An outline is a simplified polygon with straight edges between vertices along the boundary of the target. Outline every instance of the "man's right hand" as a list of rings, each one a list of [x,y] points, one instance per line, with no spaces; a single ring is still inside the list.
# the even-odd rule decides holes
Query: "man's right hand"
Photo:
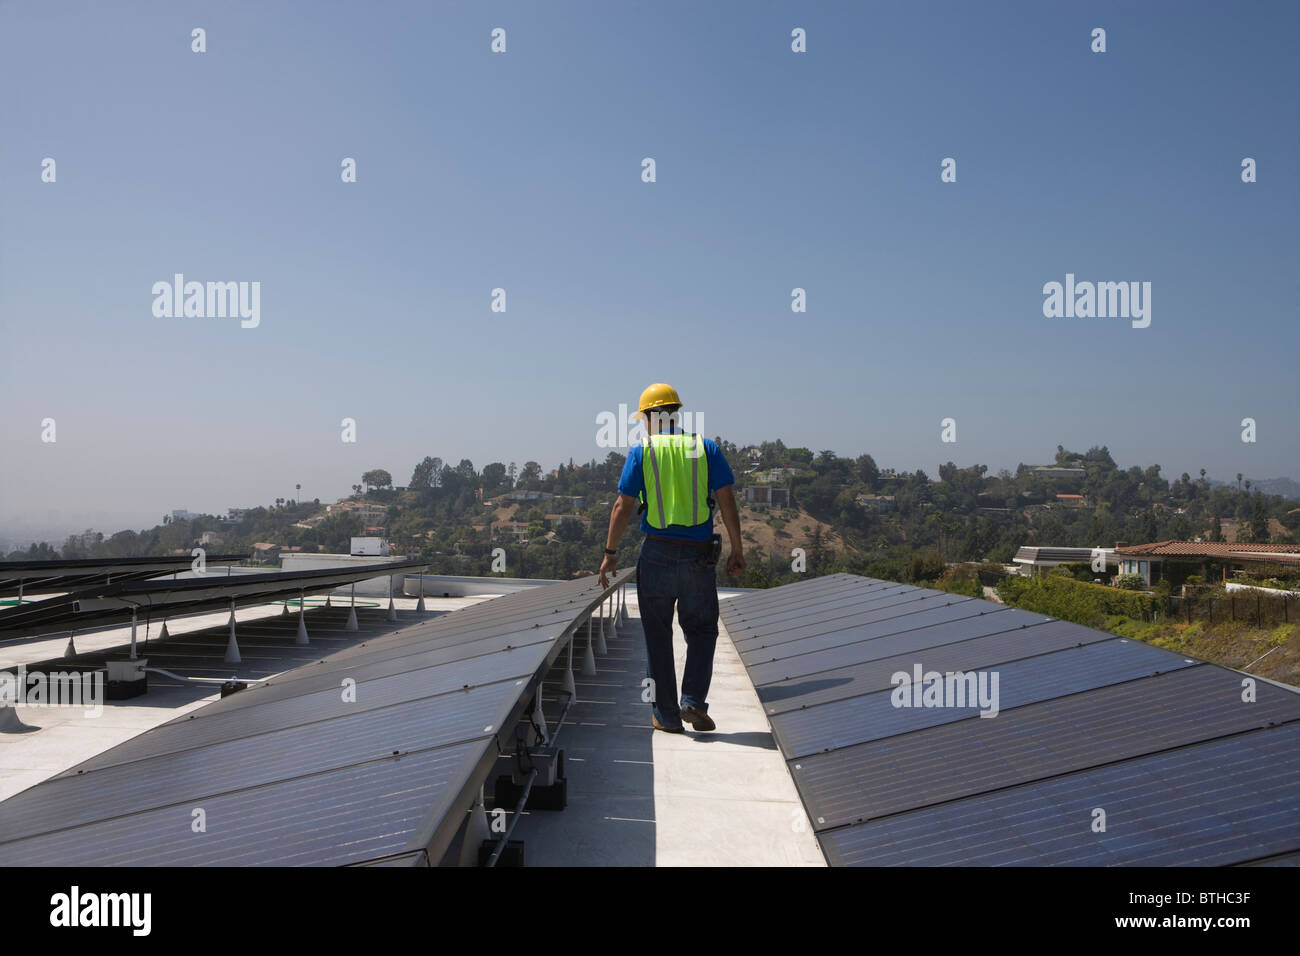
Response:
[[[726,564],[726,572],[729,577],[736,578],[740,577],[746,566],[746,562],[741,552],[733,550],[729,553]]]
[[[609,586],[608,575],[613,575],[616,571],[616,555],[605,555],[599,570],[599,584],[603,589]]]

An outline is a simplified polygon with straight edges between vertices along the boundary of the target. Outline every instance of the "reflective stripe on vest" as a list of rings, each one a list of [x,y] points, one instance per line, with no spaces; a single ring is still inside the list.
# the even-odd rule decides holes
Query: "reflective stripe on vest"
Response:
[[[649,443],[643,442],[643,471],[647,504],[646,519],[651,528],[662,530],[670,526],[694,526],[710,521],[707,460],[701,468],[701,460],[705,458],[705,449],[700,435],[661,434],[652,436]]]

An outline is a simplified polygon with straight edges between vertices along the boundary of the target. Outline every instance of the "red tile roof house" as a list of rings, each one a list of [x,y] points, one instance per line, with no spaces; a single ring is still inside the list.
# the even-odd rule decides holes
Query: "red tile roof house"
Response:
[[[255,542],[253,546],[253,559],[261,561],[274,561],[278,559],[281,550],[280,546],[269,542]]]
[[[1120,574],[1140,574],[1148,587],[1158,583],[1162,576],[1163,566],[1168,561],[1200,563],[1202,577],[1209,578],[1208,562],[1212,561],[1230,566],[1259,567],[1270,565],[1283,565],[1300,566],[1300,545],[1264,544],[1168,540],[1138,545],[1117,542],[1114,555],[1120,561]]]
[[[491,523],[491,536],[494,541],[497,537],[499,532],[513,534],[515,538],[521,541],[526,541],[529,527],[529,524],[525,522],[503,521],[496,521]]]

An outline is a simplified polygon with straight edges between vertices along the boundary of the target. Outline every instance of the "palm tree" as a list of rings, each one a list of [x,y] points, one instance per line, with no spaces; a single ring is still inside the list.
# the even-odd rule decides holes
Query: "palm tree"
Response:
[[[1236,473],[1236,480],[1237,482],[1239,493],[1241,489],[1242,476],[1243,478],[1242,473]]]
[[[301,483],[295,484],[296,494],[295,504],[300,503],[300,497]]]

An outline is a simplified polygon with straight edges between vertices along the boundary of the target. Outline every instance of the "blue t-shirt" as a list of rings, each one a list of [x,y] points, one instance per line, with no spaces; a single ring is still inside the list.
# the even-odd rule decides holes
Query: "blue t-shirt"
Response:
[[[640,499],[645,491],[643,466],[643,445],[631,446],[618,486],[618,493]],[[708,473],[708,486],[711,492],[734,484],[734,474],[715,441],[703,437]],[[647,522],[648,509],[640,515],[641,530],[646,533],[695,541],[710,541],[713,534],[713,516],[701,524],[689,527],[671,526],[665,529],[654,529]]]

